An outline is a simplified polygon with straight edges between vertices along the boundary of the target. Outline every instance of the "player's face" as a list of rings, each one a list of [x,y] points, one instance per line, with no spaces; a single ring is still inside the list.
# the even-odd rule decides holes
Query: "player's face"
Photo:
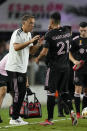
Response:
[[[79,32],[80,32],[80,36],[83,38],[87,38],[87,27],[82,28],[84,27],[80,27]]]
[[[53,29],[54,23],[53,25],[53,21],[54,20],[50,19],[48,29],[50,29],[48,30]]]
[[[33,30],[35,22],[35,19],[34,18],[30,18],[26,21],[25,22],[24,24],[26,32],[31,32]]]

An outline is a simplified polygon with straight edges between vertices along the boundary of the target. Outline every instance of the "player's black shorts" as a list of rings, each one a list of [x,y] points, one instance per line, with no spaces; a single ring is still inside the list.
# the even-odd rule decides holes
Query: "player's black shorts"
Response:
[[[47,70],[46,78],[45,83],[45,90],[47,90],[51,92],[51,93],[55,93],[56,89],[57,90],[62,93],[64,92],[68,92],[68,84],[69,74],[69,70],[68,69],[64,71],[61,71],[55,68],[50,68],[50,66]]]
[[[78,86],[84,86],[82,87],[87,88],[87,73],[80,73],[77,71],[75,71],[74,74],[74,84]]]
[[[7,92],[8,94],[11,90],[10,84],[8,80],[8,76],[5,76],[0,74],[0,87],[6,86],[7,88]]]
[[[5,76],[0,74],[0,87],[7,86],[8,76]]]

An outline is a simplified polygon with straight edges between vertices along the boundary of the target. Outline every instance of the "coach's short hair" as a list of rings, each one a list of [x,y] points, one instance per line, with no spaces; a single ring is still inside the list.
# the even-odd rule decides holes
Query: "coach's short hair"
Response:
[[[87,22],[81,22],[79,25],[79,26],[84,28],[87,27]]]
[[[22,22],[26,21],[30,18],[35,18],[33,15],[29,14],[25,14],[24,16],[23,14],[22,21]]]
[[[51,14],[50,18],[53,19],[55,24],[60,24],[61,18],[61,16],[59,12],[53,12],[55,13]]]

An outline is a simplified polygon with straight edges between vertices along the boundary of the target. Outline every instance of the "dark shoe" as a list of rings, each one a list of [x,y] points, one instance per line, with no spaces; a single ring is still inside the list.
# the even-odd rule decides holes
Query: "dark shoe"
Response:
[[[68,106],[64,103],[63,107],[64,111],[65,114],[68,115],[69,115],[69,110]]]
[[[65,117],[65,115],[63,114],[59,114],[58,117]]]
[[[0,123],[2,123],[3,122],[0,116]]]

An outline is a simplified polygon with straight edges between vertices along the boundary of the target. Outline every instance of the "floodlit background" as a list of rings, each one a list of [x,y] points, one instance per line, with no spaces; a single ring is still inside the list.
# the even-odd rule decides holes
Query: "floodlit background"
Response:
[[[72,27],[73,36],[77,35],[79,26],[78,28],[79,23],[83,21],[87,21],[87,0],[0,0],[0,60],[2,59],[4,55],[8,52],[8,47],[10,38],[13,31],[14,30],[20,27],[21,27],[21,16],[26,13],[30,13],[34,15],[35,15],[36,19],[35,28],[33,32],[33,35],[40,34],[42,37],[48,29],[49,17],[52,12],[59,11],[61,14],[62,19],[61,21],[61,25],[71,25]],[[38,65],[33,62],[33,58],[31,55],[30,57],[30,63],[28,67],[28,71],[29,81],[31,86],[30,86],[33,91],[37,93],[36,94],[39,100],[43,103],[47,102],[46,101],[46,91],[44,91],[44,84],[46,72],[46,68],[44,60],[40,61],[40,64]],[[8,95],[6,95],[6,97],[4,101],[3,106],[8,106],[11,102],[11,97]],[[39,48],[41,49],[36,53],[34,57],[38,55],[40,51],[43,48]],[[7,98],[8,100],[8,102],[4,102],[6,101]]]

